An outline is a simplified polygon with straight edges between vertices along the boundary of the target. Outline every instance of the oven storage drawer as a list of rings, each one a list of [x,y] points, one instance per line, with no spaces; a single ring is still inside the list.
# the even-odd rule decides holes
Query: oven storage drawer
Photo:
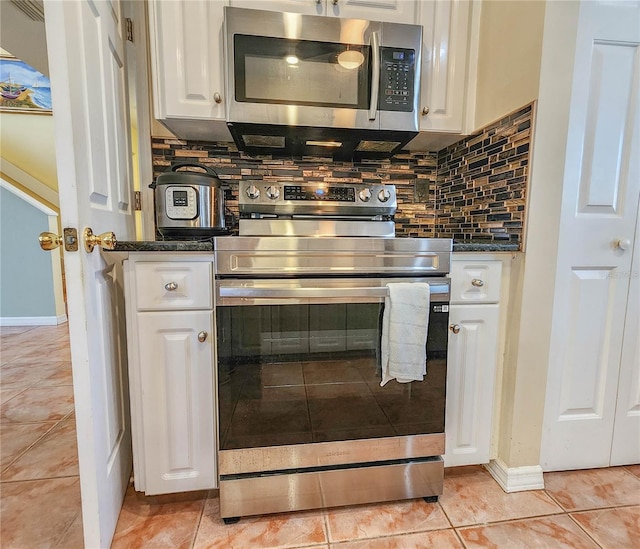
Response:
[[[136,305],[138,311],[151,310],[176,310],[208,309],[213,307],[212,274],[211,263],[197,262],[136,262],[135,267],[136,295]]]
[[[326,507],[332,507],[442,495],[444,466],[440,456],[421,460],[407,460],[394,464],[384,463],[362,467],[357,465],[340,469],[324,469],[307,471],[299,470],[270,475],[239,478],[222,476],[220,480],[220,513],[223,518]]]

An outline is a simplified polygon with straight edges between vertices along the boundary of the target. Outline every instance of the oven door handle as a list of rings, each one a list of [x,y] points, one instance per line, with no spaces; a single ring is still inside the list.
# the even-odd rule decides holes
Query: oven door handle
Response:
[[[279,288],[243,287],[228,287],[220,286],[219,291],[220,297],[227,298],[275,299],[282,298],[330,298],[353,297],[386,297],[388,294],[388,288],[382,287],[329,288],[321,287]]]

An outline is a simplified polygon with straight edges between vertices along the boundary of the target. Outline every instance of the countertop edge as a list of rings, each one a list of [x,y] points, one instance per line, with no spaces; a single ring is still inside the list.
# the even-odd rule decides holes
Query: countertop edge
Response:
[[[212,241],[118,241],[113,252],[213,252],[214,248]],[[487,243],[459,243],[453,242],[453,252],[518,252],[520,247],[518,243],[499,243],[495,242]],[[110,250],[103,250],[108,253]]]

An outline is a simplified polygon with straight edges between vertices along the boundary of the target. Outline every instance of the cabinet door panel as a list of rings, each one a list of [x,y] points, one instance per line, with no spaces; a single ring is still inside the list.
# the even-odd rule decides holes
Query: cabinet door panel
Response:
[[[401,23],[414,24],[416,21],[416,12],[417,0],[339,0],[334,3],[333,0],[327,0],[327,9],[328,15],[344,18],[363,19],[377,21]]]
[[[225,119],[224,102],[216,102],[214,96],[223,93],[223,47],[222,36],[223,8],[226,2],[218,1],[191,0],[187,2],[149,1],[150,40],[152,60],[155,115],[159,120],[166,118],[220,120]]]
[[[498,337],[499,305],[450,305],[450,326],[459,326],[459,333],[449,332],[447,374],[446,424],[445,428],[446,440],[445,466],[452,466],[488,463],[490,456],[491,433]]]
[[[145,491],[147,495],[213,488],[217,486],[215,435],[213,340],[213,313],[209,311],[191,312],[152,312],[138,314],[140,366],[141,370],[143,433],[145,452]],[[203,330],[208,336],[204,342],[198,341],[198,335]]]
[[[466,95],[467,52],[469,39],[470,3],[466,0],[452,0],[448,2],[436,1],[424,1],[420,3],[420,13],[419,22],[424,27],[421,95],[422,107],[428,109],[428,114],[421,116],[420,130],[462,133]]]
[[[321,0],[318,2],[314,0],[230,0],[229,5],[233,7],[274,11],[297,13],[311,15],[324,15],[326,8],[326,0]]]

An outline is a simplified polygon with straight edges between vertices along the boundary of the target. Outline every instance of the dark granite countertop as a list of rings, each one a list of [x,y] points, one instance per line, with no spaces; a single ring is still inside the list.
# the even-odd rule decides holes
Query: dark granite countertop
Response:
[[[114,252],[163,252],[167,251],[174,252],[209,252],[213,251],[213,243],[211,240],[199,241],[118,241]],[[489,241],[485,242],[454,242],[453,247],[453,252],[513,252],[519,250],[519,244],[515,243],[503,243],[496,241]]]
[[[453,252],[512,252],[519,251],[520,247],[518,243],[509,242],[489,241],[484,242],[480,241],[472,242],[458,242],[454,241],[453,246]]]
[[[213,252],[213,243],[211,240],[199,241],[191,241],[185,240],[183,241],[117,241],[114,252],[163,252],[167,251],[176,252]]]

